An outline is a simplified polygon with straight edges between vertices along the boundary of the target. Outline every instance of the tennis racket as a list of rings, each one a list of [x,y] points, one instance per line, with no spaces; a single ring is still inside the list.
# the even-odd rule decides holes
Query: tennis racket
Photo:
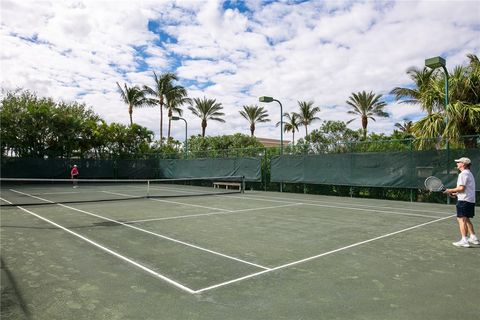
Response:
[[[442,181],[438,178],[433,176],[427,177],[424,183],[427,190],[434,192],[444,192],[447,188],[443,185]]]

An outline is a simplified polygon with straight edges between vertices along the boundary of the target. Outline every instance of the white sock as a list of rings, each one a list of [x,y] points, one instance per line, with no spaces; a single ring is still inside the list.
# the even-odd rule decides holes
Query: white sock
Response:
[[[477,238],[475,234],[470,234],[470,239],[475,240],[477,240]]]
[[[468,239],[465,235],[465,237],[462,237],[461,241],[464,242],[468,241]]]

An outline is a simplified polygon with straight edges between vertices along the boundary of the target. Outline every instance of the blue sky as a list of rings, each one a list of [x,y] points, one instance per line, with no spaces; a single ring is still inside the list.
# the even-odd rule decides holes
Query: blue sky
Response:
[[[313,101],[321,110],[319,115],[322,120],[351,120],[346,102],[351,93],[365,90],[384,95],[390,118],[369,122],[369,131],[391,133],[395,122],[422,117],[419,107],[396,103],[388,93],[395,87],[412,85],[405,72],[410,66],[423,67],[425,57],[440,56],[446,58],[448,67],[467,63],[466,53],[480,54],[480,3],[476,1],[315,1],[193,0],[131,1],[28,1],[1,0],[0,40],[1,87],[5,89],[24,88],[59,100],[84,102],[108,122],[128,123],[128,112],[117,91],[116,82],[132,85],[153,85],[152,73],[175,72],[191,97],[212,97],[223,104],[226,124],[209,121],[206,135],[241,133],[249,134],[249,125],[238,113],[244,105],[263,105],[257,101],[259,96],[270,95],[282,101],[285,112],[297,111],[297,101]],[[280,129],[274,126],[281,116],[277,104],[265,104],[272,122],[257,125],[256,136],[278,138]],[[159,134],[159,109],[142,108],[134,110],[133,121]],[[189,124],[189,135],[201,133],[200,122],[185,106],[184,116]],[[174,137],[183,141],[184,131],[183,122],[176,122],[172,128]],[[348,125],[353,129],[360,128],[360,120]],[[309,130],[320,127],[320,121],[311,126]],[[296,138],[303,136],[302,128]]]

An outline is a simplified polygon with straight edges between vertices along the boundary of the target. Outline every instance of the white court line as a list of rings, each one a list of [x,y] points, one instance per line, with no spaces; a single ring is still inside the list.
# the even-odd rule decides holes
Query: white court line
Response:
[[[256,200],[263,201],[290,203],[293,201],[297,201],[300,199],[290,198],[282,198],[283,200],[278,200],[277,198],[258,195],[252,195],[243,197],[243,196],[224,195],[220,194],[223,197],[241,199],[252,199]],[[420,212],[435,213],[450,214],[450,212],[444,212],[425,210],[420,209],[400,208],[391,207],[385,206],[377,206],[360,204],[352,203],[353,204],[346,203],[342,203],[342,205],[350,205],[354,207],[338,207],[341,208],[359,209],[358,207],[376,208],[391,209],[399,209],[407,211]],[[307,204],[311,202],[318,203],[318,202],[330,204],[333,203],[333,207],[338,204],[329,201],[319,200],[306,199],[302,199],[303,203]],[[178,189],[178,192],[189,193],[195,193],[187,191]],[[432,216],[422,215],[425,217],[433,218],[437,218],[439,216]],[[168,188],[174,190],[176,188]],[[408,215],[406,212],[404,215]]]
[[[292,203],[294,204],[290,204],[275,206],[255,208],[244,209],[234,210],[226,212],[212,212],[200,214],[196,214],[170,217],[156,218],[138,220],[134,220],[125,222],[126,223],[131,223],[144,222],[155,221],[168,220],[186,218],[203,216],[216,215],[220,215],[231,214],[241,212],[252,211],[272,209],[287,207],[301,205],[304,203]]]
[[[301,202],[305,205],[323,207],[338,209],[348,209],[356,211],[364,211],[380,213],[384,213],[392,215],[398,215],[411,216],[431,218],[438,218],[438,216],[425,215],[419,214],[390,211],[386,211],[374,209],[367,209],[347,206],[347,207],[335,205],[327,205],[305,202]],[[278,200],[269,198],[249,197],[247,196],[243,197],[227,196],[223,197],[229,197],[239,199],[246,199],[271,202],[292,203],[296,203],[289,200],[294,200],[296,199],[284,200]],[[390,208],[393,209],[401,209],[399,208]],[[385,206],[381,208],[386,208]],[[374,206],[371,207],[375,208]],[[417,211],[419,210],[414,210]]]
[[[416,216],[414,217],[438,218],[438,216],[425,215],[412,213],[395,212],[391,211],[386,211],[373,209],[369,209],[350,207],[346,207],[330,205],[325,205],[313,203],[305,203],[305,205],[312,206],[320,207],[324,207],[338,209],[350,209],[356,211],[365,211],[379,213],[385,213],[391,215]]]
[[[177,282],[138,263],[127,257],[120,254],[85,237],[73,231],[54,222],[35,213],[20,206],[16,206],[21,210],[42,220],[79,238],[100,249],[124,261],[137,267],[158,278],[167,282],[168,283],[189,293],[194,293],[195,291]],[[4,200],[10,204],[12,204],[11,202]]]
[[[189,194],[194,194],[199,193],[192,190],[188,190],[180,188],[170,187],[165,186],[153,185],[151,183],[150,188],[152,190],[164,190],[173,192],[177,192]]]
[[[227,212],[231,212],[230,210],[218,208],[204,206],[191,204],[179,202],[168,200],[159,199],[153,198],[147,198],[150,200],[161,202],[163,202],[177,204],[188,206],[203,208],[209,209],[212,210],[219,210]],[[135,197],[132,195],[119,193],[106,191],[102,191],[102,192],[110,194],[123,196],[126,197]]]
[[[52,195],[67,194],[73,194],[82,193],[80,192],[71,191],[69,192],[53,192],[41,193],[41,195]]]
[[[146,230],[117,220],[112,219],[79,209],[65,205],[60,203],[56,203],[52,201],[35,196],[24,193],[16,190],[10,189],[11,191],[25,195],[63,207],[76,211],[80,212],[105,220],[112,222],[149,234],[177,243],[203,251],[207,252],[233,260],[257,267],[262,269],[269,270],[269,268],[231,256],[214,251],[179,240]]]
[[[316,259],[325,256],[342,251],[368,243],[389,237],[408,231],[418,228],[450,218],[455,217],[455,214],[450,216],[441,218],[407,228],[394,232],[359,242],[330,251],[296,261],[292,262],[255,273],[235,279],[221,283],[197,290],[194,293],[196,294],[224,286],[244,280],[255,277],[259,275],[274,271],[292,266]]]
[[[1,197],[0,196],[0,201],[3,201],[11,205],[12,203],[13,205],[13,203]]]
[[[346,202],[340,204],[345,205],[351,205],[357,207],[383,208],[384,209],[399,209],[408,211],[419,212],[436,213],[440,213],[449,215],[452,213],[450,212],[433,211],[421,209],[399,208],[384,206],[367,205],[354,203],[344,203]],[[265,201],[277,201],[282,202],[297,201],[300,199],[290,198],[281,198],[286,200],[288,201],[276,200],[278,199],[274,197],[270,197],[259,195],[249,195],[255,199],[265,199]],[[304,202],[324,203],[336,205],[339,203],[329,201],[321,200],[306,199],[302,199],[303,203]],[[231,196],[229,197],[233,197],[235,196]]]

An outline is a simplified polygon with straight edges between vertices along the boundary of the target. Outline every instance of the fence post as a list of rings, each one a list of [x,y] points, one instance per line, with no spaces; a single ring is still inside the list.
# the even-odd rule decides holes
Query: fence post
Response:
[[[447,136],[446,141],[446,163],[446,171],[448,177],[450,174],[449,166],[450,154],[449,141]],[[447,193],[446,197],[447,199],[447,204],[450,204],[450,197]]]
[[[264,166],[261,166],[261,168],[264,174],[264,186],[266,192],[267,190],[267,169],[268,163],[267,150],[265,146],[264,151]]]
[[[411,179],[416,181],[417,179],[417,175],[415,171],[415,167],[413,165],[413,139],[410,138],[409,140],[410,158],[410,167],[412,171],[411,172]],[[410,202],[413,202],[413,188],[410,188]]]

